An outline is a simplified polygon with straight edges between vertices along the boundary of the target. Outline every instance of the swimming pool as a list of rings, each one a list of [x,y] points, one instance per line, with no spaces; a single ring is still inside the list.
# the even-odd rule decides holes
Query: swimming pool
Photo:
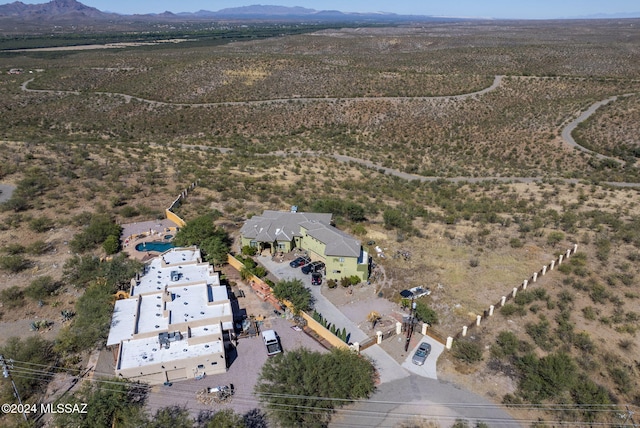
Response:
[[[169,242],[151,241],[153,242],[140,243],[135,246],[135,249],[140,252],[148,252],[152,251],[159,252],[164,252],[172,248],[174,248],[174,244]]]

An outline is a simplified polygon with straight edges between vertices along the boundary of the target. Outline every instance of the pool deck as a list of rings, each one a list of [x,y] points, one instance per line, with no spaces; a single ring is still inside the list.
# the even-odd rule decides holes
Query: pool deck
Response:
[[[175,235],[177,225],[173,222],[167,219],[134,223],[126,224],[122,224],[123,232],[121,236],[121,240],[123,247],[123,252],[127,253],[131,258],[143,261],[148,260],[160,254],[155,252],[141,252],[136,250],[135,246],[140,243],[156,241],[165,241],[164,236],[168,234]]]

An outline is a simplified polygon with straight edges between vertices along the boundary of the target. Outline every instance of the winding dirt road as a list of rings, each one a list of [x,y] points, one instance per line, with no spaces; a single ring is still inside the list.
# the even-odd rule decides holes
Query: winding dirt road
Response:
[[[227,102],[203,103],[177,103],[157,101],[120,93],[104,92],[90,92],[93,94],[114,97],[122,97],[127,104],[133,100],[155,106],[202,107],[256,105],[266,105],[276,103],[287,103],[292,101],[306,103],[314,102],[365,101],[374,101],[423,100],[463,100],[493,91],[501,86],[504,76],[496,75],[492,84],[488,87],[478,91],[459,95],[428,97],[369,97],[347,98],[325,97],[309,97]],[[309,152],[303,152],[307,155],[318,156],[330,156],[343,163],[353,162],[371,168],[383,171],[387,174],[399,177],[408,180],[418,180],[422,182],[430,182],[440,180],[444,180],[452,182],[467,182],[474,183],[486,181],[511,182],[522,182],[526,183],[542,181],[544,178],[536,177],[428,177],[409,173],[375,164],[369,161],[344,155]],[[608,159],[623,165],[622,160],[594,152],[578,144],[571,135],[577,126],[596,112],[598,108],[609,103],[618,100],[617,95],[595,103],[564,127],[561,132],[561,137],[566,144],[577,149],[596,156],[599,159]],[[21,85],[21,89],[26,92],[32,92],[56,94],[81,95],[80,91],[72,91],[37,89],[29,89],[27,85],[35,79],[33,78],[26,81]],[[181,145],[185,148],[214,149],[226,153],[233,150],[228,148],[188,145]],[[605,184],[620,187],[640,187],[640,183],[620,182],[605,182]],[[566,183],[577,183],[581,180],[573,179],[560,179]],[[271,155],[282,156],[288,156],[292,154],[284,152],[275,152]],[[625,94],[621,96],[629,96],[634,94]]]

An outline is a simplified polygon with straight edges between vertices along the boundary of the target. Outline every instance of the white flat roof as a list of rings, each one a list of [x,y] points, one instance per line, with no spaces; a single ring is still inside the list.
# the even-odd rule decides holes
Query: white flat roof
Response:
[[[177,264],[192,262],[196,262],[201,261],[201,255],[200,250],[195,247],[177,247],[169,250],[162,254],[154,260],[162,260],[170,265]]]
[[[182,340],[171,342],[169,349],[161,348],[158,337],[155,337],[125,341],[122,342],[118,369],[128,369],[152,364],[163,363],[173,364],[173,362],[189,358],[200,357],[211,355],[212,362],[217,361],[221,364],[225,364],[223,359],[218,356],[224,352],[224,348],[223,341],[214,341],[189,346],[185,336]]]
[[[153,259],[148,265],[145,270],[145,275],[141,276],[138,284],[132,287],[131,296],[162,291],[166,285],[172,287],[183,285],[189,283],[194,283],[203,282],[213,285],[220,285],[219,276],[212,266],[207,263],[170,265],[163,266],[162,257],[166,259],[168,254],[181,254],[181,252],[175,252],[167,251],[163,256]],[[172,277],[172,272],[176,273]]]
[[[164,316],[164,305],[162,301],[162,293],[156,293],[141,296],[140,313],[137,327],[138,333],[170,331],[173,324],[210,319],[214,322],[219,322],[219,318],[233,314],[225,286],[211,286],[203,283],[188,285],[181,287],[173,287],[168,289],[172,295],[172,301],[166,303],[166,308],[169,312],[168,317]],[[209,305],[209,302],[223,302],[219,304]]]
[[[120,341],[130,339],[132,338],[136,323],[136,319],[135,315],[137,311],[137,307],[138,303],[136,298],[131,298],[127,299],[117,300],[115,303],[109,334],[107,341],[107,346],[111,346],[120,343]]]

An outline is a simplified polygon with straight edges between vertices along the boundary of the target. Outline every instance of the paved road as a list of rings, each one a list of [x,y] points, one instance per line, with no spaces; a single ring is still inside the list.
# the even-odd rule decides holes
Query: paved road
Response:
[[[438,423],[442,426],[451,426],[457,418],[467,419],[472,427],[477,422],[485,422],[489,427],[514,428],[523,426],[499,406],[484,399],[470,392],[458,388],[454,385],[420,377],[415,374],[404,378],[381,384],[371,398],[338,410],[332,419],[330,426],[334,428],[351,427],[393,427],[402,422],[421,418]]]

